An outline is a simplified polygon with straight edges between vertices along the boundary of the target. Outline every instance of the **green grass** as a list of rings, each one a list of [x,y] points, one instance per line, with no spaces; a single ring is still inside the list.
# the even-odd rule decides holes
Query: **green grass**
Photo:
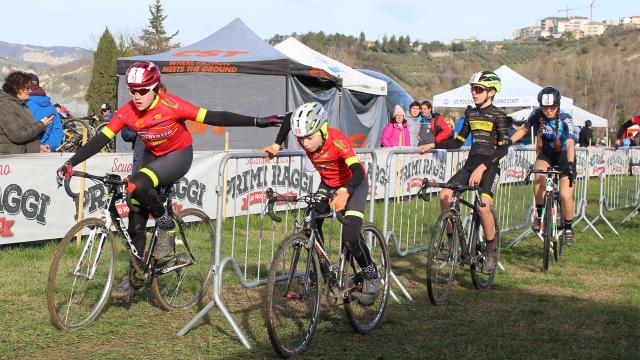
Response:
[[[413,303],[401,297],[402,305],[391,301],[381,327],[367,336],[355,334],[348,324],[341,307],[323,303],[322,320],[309,350],[300,358],[449,359],[489,359],[493,358],[534,359],[573,359],[577,358],[636,359],[640,357],[640,282],[638,278],[640,262],[640,243],[636,237],[639,218],[625,224],[619,224],[630,209],[606,213],[621,235],[616,237],[601,221],[596,226],[606,238],[600,241],[591,230],[578,234],[576,247],[567,249],[561,263],[551,263],[548,273],[542,273],[542,243],[532,236],[512,249],[503,249],[501,261],[506,269],[498,274],[494,288],[487,291],[474,291],[467,268],[458,269],[454,288],[447,304],[439,307],[429,306],[425,287],[425,253],[398,258],[391,250],[393,269],[414,298]],[[130,304],[112,302],[95,322],[86,328],[71,332],[60,332],[49,323],[45,295],[48,270],[57,242],[0,248],[0,264],[5,265],[0,281],[0,358],[12,359],[139,358],[275,358],[267,336],[262,315],[264,288],[245,289],[236,285],[235,275],[226,270],[223,298],[234,318],[253,346],[253,350],[246,350],[237,339],[218,308],[210,310],[207,318],[184,338],[175,335],[196,313],[196,309],[170,313],[164,312],[153,306],[146,290],[137,294]],[[266,241],[260,246],[257,241],[251,241],[250,257],[256,256],[259,248],[266,265],[271,244]],[[590,219],[596,214],[597,180],[590,184]],[[235,246],[235,254],[243,268],[244,242],[244,237]],[[520,233],[503,234],[504,245]],[[222,255],[230,253],[231,245],[226,243]],[[381,223],[381,212],[376,210],[376,222]],[[284,233],[283,225],[277,225],[278,234]],[[225,237],[231,226],[225,221]],[[118,260],[121,266],[127,260],[121,256]],[[250,275],[255,265],[249,262]],[[399,295],[397,287],[392,283],[392,289]]]

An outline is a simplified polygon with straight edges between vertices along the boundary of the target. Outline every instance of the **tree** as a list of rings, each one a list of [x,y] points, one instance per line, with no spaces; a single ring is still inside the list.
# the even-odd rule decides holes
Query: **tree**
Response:
[[[86,93],[85,98],[89,106],[89,113],[99,114],[99,106],[103,103],[116,104],[116,98],[117,82],[116,73],[117,59],[120,53],[117,48],[116,43],[110,31],[106,28],[99,41],[98,46],[94,54],[92,75],[88,89]]]
[[[359,36],[358,43],[358,48],[362,50],[365,49],[366,37],[364,32],[361,32]]]
[[[180,43],[172,43],[173,39],[180,32],[178,31],[168,37],[163,24],[167,17],[164,13],[160,0],[156,0],[154,5],[149,6],[150,15],[148,28],[142,30],[142,34],[140,35],[138,41],[133,45],[138,54],[147,55],[159,53],[180,47]]]

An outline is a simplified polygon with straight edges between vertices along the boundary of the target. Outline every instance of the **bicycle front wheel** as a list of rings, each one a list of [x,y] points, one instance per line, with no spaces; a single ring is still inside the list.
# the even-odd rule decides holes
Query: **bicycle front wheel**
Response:
[[[85,325],[97,318],[108,301],[114,278],[116,252],[113,239],[101,218],[88,218],[79,222],[70,229],[64,237],[57,249],[49,271],[47,290],[47,301],[48,309],[52,323],[61,330],[75,329]]]
[[[275,350],[283,357],[290,357],[306,350],[315,331],[319,318],[321,287],[320,265],[315,250],[306,248],[308,240],[303,234],[298,233],[287,236],[277,251],[272,260],[268,278],[266,312],[266,324],[270,340]]]
[[[429,246],[427,265],[427,289],[429,298],[432,304],[436,305],[440,305],[444,303],[448,297],[452,285],[458,253],[459,243],[459,236],[456,225],[456,216],[452,211],[441,213],[436,221]],[[451,241],[447,235],[447,225],[451,223],[452,233]]]
[[[198,209],[184,209],[177,213],[174,218],[177,225],[175,229],[169,232],[174,237],[175,251],[168,257],[158,260],[151,283],[151,293],[156,305],[165,310],[169,311],[189,308],[205,297],[212,277],[210,270],[213,260],[214,252],[215,234],[213,226],[208,216],[202,211]]]
[[[361,239],[366,247],[368,246],[371,256],[378,269],[378,273],[381,283],[381,292],[375,302],[369,306],[363,306],[357,300],[358,294],[362,294],[362,289],[364,278],[355,260],[351,255],[345,259],[342,268],[345,274],[343,283],[349,294],[344,303],[347,317],[352,327],[359,333],[367,333],[378,327],[383,317],[388,300],[389,290],[389,283],[390,263],[385,240],[380,230],[372,223],[366,223],[362,225]]]
[[[549,264],[550,260],[550,256],[551,246],[553,239],[553,234],[555,226],[555,221],[553,211],[553,197],[548,194],[545,198],[543,226],[543,270],[544,272],[548,271]]]
[[[476,289],[485,289],[490,288],[493,284],[497,267],[488,272],[483,269],[484,259],[486,252],[486,238],[482,227],[479,222],[473,226],[476,226],[472,251],[473,255],[473,260],[470,269],[473,284]],[[496,247],[496,261],[499,261],[500,257],[500,249],[501,245],[498,220],[494,208],[491,206],[491,211],[494,222],[494,227],[495,231],[494,235],[494,239]]]

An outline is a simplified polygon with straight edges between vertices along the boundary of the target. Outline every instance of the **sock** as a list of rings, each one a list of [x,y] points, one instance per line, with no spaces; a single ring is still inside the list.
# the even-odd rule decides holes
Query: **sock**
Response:
[[[538,218],[541,216],[543,205],[537,205],[536,203],[536,214]]]
[[[564,223],[564,228],[567,229],[572,229],[572,223],[573,219],[569,220],[566,220],[565,218]]]
[[[486,240],[486,245],[488,250],[489,249],[495,251],[496,249],[496,244],[495,239],[491,239],[493,240]]]

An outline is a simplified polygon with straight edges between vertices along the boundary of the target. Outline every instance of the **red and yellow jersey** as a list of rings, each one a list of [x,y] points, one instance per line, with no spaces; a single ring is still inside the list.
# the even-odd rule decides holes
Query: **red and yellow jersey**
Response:
[[[186,126],[185,121],[190,120],[202,122],[207,110],[196,106],[174,95],[163,93],[158,94],[148,109],[139,112],[132,100],[115,112],[112,118],[103,130],[104,134],[111,138],[126,125],[137,132],[150,152],[156,156],[161,156],[173,151],[185,148],[192,144],[192,138]]]
[[[344,134],[337,129],[333,128],[328,128],[327,138],[323,146],[314,152],[305,151],[314,166],[319,173],[322,181],[327,185],[331,187],[339,187],[346,186],[352,177],[352,173],[348,166],[360,162],[355,153],[350,143]],[[367,175],[363,165],[363,170]]]
[[[638,116],[633,116],[631,120],[632,124],[635,125],[640,125],[640,115],[636,115]]]

